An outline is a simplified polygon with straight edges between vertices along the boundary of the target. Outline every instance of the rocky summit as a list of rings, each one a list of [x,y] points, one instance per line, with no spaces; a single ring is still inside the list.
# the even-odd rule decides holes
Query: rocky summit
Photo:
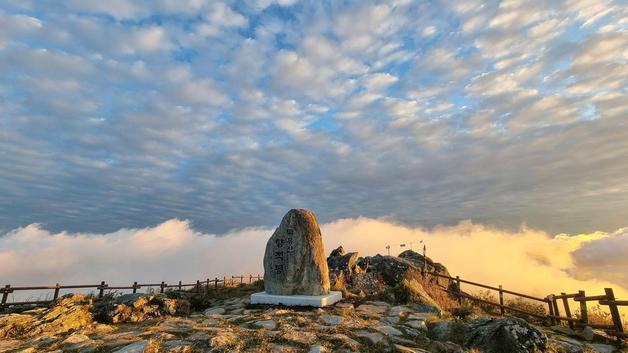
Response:
[[[325,257],[321,233],[317,219],[313,212],[305,209],[292,209],[284,216],[280,224],[267,243],[264,258],[264,281],[266,293],[276,295],[319,295],[328,294],[330,289],[328,267]]]
[[[249,295],[265,287],[263,281],[232,287],[204,287],[199,291],[168,291],[162,294],[147,294],[107,295],[101,299],[79,294],[62,296],[49,307],[30,308],[22,307],[0,314],[0,352],[147,353],[258,352],[268,353],[363,352],[444,353],[568,353],[623,352],[591,327],[587,335],[562,326],[549,328],[523,318],[494,316],[467,302],[462,304],[450,297],[432,277],[419,275],[415,262],[388,256],[378,256],[356,259],[357,254],[335,249],[327,260],[334,265],[330,275],[341,279],[333,284],[345,293],[345,299],[332,306],[321,308],[304,307],[296,308],[250,304]]]

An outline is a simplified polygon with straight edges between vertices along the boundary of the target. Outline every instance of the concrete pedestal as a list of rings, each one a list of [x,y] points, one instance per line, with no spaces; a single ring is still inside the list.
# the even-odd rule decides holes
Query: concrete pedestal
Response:
[[[342,293],[339,291],[330,291],[330,293],[326,295],[311,296],[309,295],[276,295],[268,294],[265,292],[260,292],[252,294],[250,298],[250,304],[269,304],[291,306],[305,306],[322,307],[334,304],[342,299]]]

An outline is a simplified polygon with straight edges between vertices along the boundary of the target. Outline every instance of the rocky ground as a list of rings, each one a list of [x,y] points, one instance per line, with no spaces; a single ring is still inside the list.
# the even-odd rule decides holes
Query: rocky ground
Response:
[[[576,333],[564,327],[550,329],[533,325],[520,318],[490,318],[475,309],[462,313],[449,307],[452,298],[436,296],[429,278],[422,279],[407,273],[417,270],[409,253],[407,259],[388,257],[357,258],[354,254],[336,251],[328,260],[333,262],[332,275],[336,288],[343,290],[346,299],[332,307],[303,309],[249,305],[249,294],[264,288],[262,283],[205,291],[199,294],[188,292],[172,292],[158,295],[136,294],[112,296],[96,301],[85,295],[71,295],[60,298],[52,307],[35,309],[17,308],[11,313],[0,314],[0,352],[95,352],[99,353],[214,352],[399,352],[468,353],[534,352],[575,353],[624,351],[598,332],[589,331]]]

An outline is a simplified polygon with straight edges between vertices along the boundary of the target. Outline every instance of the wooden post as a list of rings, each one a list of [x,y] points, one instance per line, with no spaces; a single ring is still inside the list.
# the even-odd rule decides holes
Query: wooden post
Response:
[[[200,280],[197,280],[196,287],[196,292],[197,294],[200,293]]]
[[[216,277],[214,281],[214,285],[216,292],[218,289],[218,278]]]
[[[55,289],[53,297],[53,301],[57,299],[59,295],[60,288],[60,284],[56,282]]]
[[[549,321],[550,325],[555,324],[556,320],[552,317],[550,316],[554,316],[554,312],[552,302],[552,295],[550,295],[546,297],[546,298],[549,310],[549,317],[550,315]]]
[[[101,281],[101,283],[99,287],[99,293],[98,298],[102,298],[104,296],[105,282],[106,281]]]
[[[499,285],[499,294],[500,312],[501,316],[503,316],[505,315],[504,302],[504,298],[502,285]]]
[[[249,284],[252,283],[252,279],[253,277],[250,273],[249,278]]]
[[[615,297],[612,288],[605,288],[605,293],[607,297],[608,304],[612,319],[615,333],[619,334],[623,333],[623,327],[617,305],[612,301],[615,301]],[[616,335],[619,341],[621,340],[620,336]]]
[[[133,292],[134,294],[137,293],[137,287],[138,289],[137,282],[136,280],[133,284]]]
[[[165,286],[165,282],[163,280],[160,285],[160,293],[163,293],[164,291]]]
[[[182,281],[179,281],[178,288],[179,291],[183,290],[182,289]]]
[[[207,292],[209,292],[210,284],[210,280],[208,277],[206,280],[206,288]]]
[[[242,274],[240,277],[240,284],[244,284],[243,283],[244,276]]]
[[[462,305],[461,286],[461,284],[459,276],[456,276],[457,285],[458,299],[459,305]],[[424,261],[425,263],[425,258]]]
[[[565,316],[571,318],[571,313],[568,301],[568,298],[563,297],[562,299],[565,311]],[[574,329],[575,326],[573,321],[568,321],[568,324],[571,329]],[[566,293],[562,291],[561,295],[566,295]]]
[[[560,312],[558,308],[557,301],[557,300],[553,294],[552,297],[552,305],[554,309],[554,312],[555,316],[560,316]],[[556,324],[560,325],[560,319],[556,319]]]
[[[223,287],[226,287],[227,285],[226,280],[226,276],[223,276]]]
[[[582,325],[585,326],[588,324],[588,313],[586,301],[582,300],[579,302],[580,306],[580,312],[581,316],[580,320]],[[577,293],[579,298],[584,298],[585,296],[585,291],[581,290]]]
[[[6,286],[5,284],[4,290],[1,301],[0,302],[0,306],[2,306],[5,304],[6,304],[10,290],[10,286],[8,283]]]

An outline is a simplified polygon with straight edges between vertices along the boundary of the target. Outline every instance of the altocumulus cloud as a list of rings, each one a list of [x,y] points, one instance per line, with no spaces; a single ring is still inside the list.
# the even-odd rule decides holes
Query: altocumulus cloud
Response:
[[[628,297],[628,283],[624,274],[628,259],[624,256],[628,241],[628,234],[625,229],[612,233],[597,232],[590,234],[550,236],[544,232],[523,227],[514,232],[465,221],[453,226],[440,226],[429,229],[408,227],[380,219],[357,218],[339,220],[321,225],[327,253],[341,244],[349,251],[359,251],[362,256],[385,252],[384,246],[390,243],[393,254],[403,249],[398,246],[403,243],[419,248],[418,240],[423,240],[428,246],[428,255],[448,266],[450,273],[489,284],[501,284],[508,288],[542,296],[562,290],[569,292],[584,289],[591,293],[596,293],[606,286],[614,287],[620,297]],[[253,274],[263,272],[262,261],[265,244],[274,229],[252,228],[235,231],[220,236],[200,233],[194,230],[187,221],[173,219],[151,228],[137,229],[123,229],[109,234],[52,233],[35,224],[9,232],[0,238],[0,267],[2,271],[2,281],[13,284],[92,283],[104,280],[113,284],[127,284],[136,281],[190,281],[210,277],[237,274]]]
[[[523,222],[551,233],[609,231],[625,226],[628,218],[628,137],[626,88],[628,84],[626,11],[623,0],[463,1],[362,0],[358,1],[231,0],[62,0],[56,1],[4,0],[0,10],[0,233],[38,222],[56,235],[60,231],[102,233],[114,240],[126,236],[122,228],[147,228],[170,219],[190,219],[200,233],[220,233],[252,226],[271,226],[289,207],[315,208],[323,222],[356,217],[386,217],[407,225],[456,224],[463,219],[515,229]],[[577,261],[587,264],[583,249]]]

